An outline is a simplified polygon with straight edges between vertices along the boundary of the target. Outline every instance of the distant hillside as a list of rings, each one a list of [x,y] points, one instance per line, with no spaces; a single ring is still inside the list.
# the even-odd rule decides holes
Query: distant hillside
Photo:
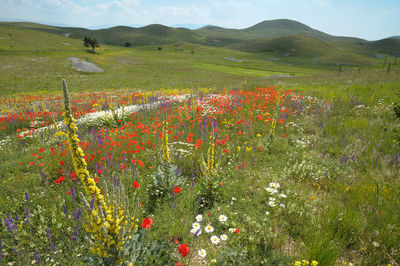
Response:
[[[400,56],[400,38],[388,38],[380,40],[369,42],[365,45],[372,49],[376,50],[381,53],[384,53],[393,55]]]
[[[291,20],[285,19],[279,19],[275,20],[264,21],[246,29],[241,30],[254,38],[273,38],[294,35],[302,35],[316,38],[325,40],[329,40],[333,37],[325,33],[321,32],[299,22]]]
[[[125,26],[120,26],[96,30],[91,30],[83,28],[49,26],[35,23],[21,22],[0,22],[0,26],[4,25],[12,27],[24,28],[66,36],[76,39],[81,39],[85,36],[96,38],[100,43],[121,46],[128,42],[135,47],[143,46],[173,44],[182,42],[213,46],[218,46],[243,49],[255,52],[274,52],[282,55],[312,58],[318,56],[339,54],[344,55],[353,54],[365,56],[381,53],[396,55],[400,53],[400,39],[394,37],[372,42],[357,38],[334,36],[322,32],[296,21],[285,19],[276,19],[262,22],[246,29],[231,29],[214,26],[207,26],[194,30],[183,28],[174,28],[156,24],[137,28]]]
[[[243,42],[240,46],[243,49],[252,51],[257,52],[273,52],[280,55],[285,56],[313,57],[332,52],[333,51],[337,51],[338,49],[327,42],[323,41],[319,39],[301,35],[292,35],[290,36],[280,37],[269,39],[265,38],[248,41]]]

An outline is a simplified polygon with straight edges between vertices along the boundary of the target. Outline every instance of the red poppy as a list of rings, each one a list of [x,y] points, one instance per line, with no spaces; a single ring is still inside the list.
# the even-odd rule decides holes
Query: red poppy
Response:
[[[72,191],[68,191],[67,190],[66,195],[68,195],[72,194]]]
[[[235,232],[238,233],[240,233],[240,229],[238,228],[236,228]]]
[[[74,181],[76,179],[76,175],[75,172],[72,172],[70,175],[71,180]]]
[[[133,181],[133,187],[135,188],[139,188],[140,186],[140,185],[137,181]]]
[[[145,218],[141,225],[141,227],[146,229],[150,229],[152,224],[153,224],[153,222],[152,218]]]
[[[181,188],[177,186],[177,188],[176,186],[173,190],[173,192],[176,194],[180,193],[182,189]]]
[[[64,176],[60,176],[56,181],[55,179],[55,183],[58,184],[63,183],[61,182],[65,181],[65,177]]]
[[[182,257],[186,257],[189,253],[190,252],[190,248],[185,244],[181,244],[179,247],[179,251],[182,256]]]

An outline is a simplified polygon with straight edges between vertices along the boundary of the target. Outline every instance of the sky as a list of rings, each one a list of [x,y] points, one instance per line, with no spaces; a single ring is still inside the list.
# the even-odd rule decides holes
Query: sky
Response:
[[[332,35],[357,37],[369,40],[376,40],[400,34],[400,0],[163,0],[159,1],[151,0],[0,0],[0,21],[25,21],[40,22],[48,24],[92,28],[102,28],[120,25],[135,26],[143,26],[151,24],[162,24],[168,26],[184,25],[191,28],[209,25],[240,29],[249,27],[262,21],[285,18],[298,21],[316,29]]]

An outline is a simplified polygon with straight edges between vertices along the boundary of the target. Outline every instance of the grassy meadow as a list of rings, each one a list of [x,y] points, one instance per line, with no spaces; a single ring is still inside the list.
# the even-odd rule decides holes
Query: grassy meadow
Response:
[[[182,42],[171,44],[128,48],[101,44],[95,54],[89,53],[79,40],[47,33],[1,25],[0,30],[0,210],[0,265],[253,265],[398,265],[400,261],[400,116],[400,62],[394,65],[394,57],[386,54],[384,58],[354,55],[354,64],[343,66],[344,72],[339,74],[335,61],[336,50],[316,62],[304,56],[287,57],[268,51],[258,53]],[[104,73],[83,73],[72,68],[69,57],[82,58],[104,69]],[[61,79],[67,81],[71,110],[65,109]]]

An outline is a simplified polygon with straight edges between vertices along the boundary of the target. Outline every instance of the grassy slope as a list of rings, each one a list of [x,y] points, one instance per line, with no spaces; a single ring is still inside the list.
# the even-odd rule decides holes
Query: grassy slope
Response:
[[[0,30],[0,35],[4,41],[0,44],[2,64],[0,71],[1,82],[0,86],[2,95],[12,92],[35,91],[45,90],[50,91],[59,86],[59,79],[63,77],[67,78],[72,88],[80,89],[84,88],[88,89],[132,87],[150,88],[155,87],[191,87],[204,86],[208,87],[239,86],[244,79],[249,80],[279,74],[298,74],[317,73],[322,71],[310,66],[292,66],[284,65],[280,62],[268,61],[269,55],[247,53],[224,48],[216,48],[187,43],[181,43],[175,46],[169,45],[163,46],[163,51],[157,51],[157,46],[153,46],[141,48],[124,48],[102,45],[97,54],[88,53],[81,41],[51,34],[24,29],[2,26]],[[71,56],[79,57],[95,63],[106,70],[103,74],[87,74],[76,71],[71,67],[67,60]],[[234,62],[223,58],[233,58],[243,60],[243,63]]]
[[[251,54],[223,48],[214,48],[184,43],[179,46],[163,46],[163,51],[157,51],[157,46],[138,49],[103,46],[96,55],[88,53],[80,41],[29,30],[0,27],[0,84],[1,94],[8,95],[14,92],[60,91],[60,77],[66,77],[72,90],[97,90],[135,86],[139,88],[217,86],[239,87],[241,82],[246,78],[249,86],[271,84],[328,99],[334,103],[331,109],[316,114],[307,109],[294,121],[296,126],[277,128],[277,136],[285,134],[286,138],[278,137],[268,152],[258,153],[253,161],[248,161],[244,170],[224,168],[223,198],[210,212],[214,215],[224,213],[243,230],[238,236],[228,235],[233,241],[231,259],[247,256],[243,264],[291,265],[295,259],[317,259],[321,265],[342,264],[349,261],[359,265],[386,265],[393,262],[390,257],[398,258],[398,181],[398,168],[389,166],[385,157],[394,151],[392,137],[393,115],[388,107],[376,103],[382,98],[389,103],[400,84],[400,67],[394,65],[389,75],[381,67],[383,59],[371,61],[379,66],[368,71],[363,68],[360,73],[348,69],[341,75],[325,64],[319,65],[301,57],[269,59],[278,55],[271,53]],[[41,178],[37,170],[15,163],[21,161],[28,164],[39,147],[47,148],[48,142],[39,138],[36,142],[12,143],[8,152],[1,154],[1,167],[8,170],[0,181],[3,189],[7,190],[6,200],[0,202],[2,212],[24,214],[24,193],[29,191],[32,203],[31,212],[40,210],[36,205],[42,202],[41,213],[35,212],[31,220],[37,222],[17,244],[31,251],[39,250],[43,260],[50,258],[63,264],[79,264],[83,255],[90,253],[82,238],[73,246],[69,238],[74,230],[65,231],[70,222],[62,212],[62,205],[68,205],[68,212],[78,207],[69,197],[65,202],[65,186],[46,185],[44,194],[40,191]],[[178,234],[186,235],[181,225],[176,225],[177,217],[184,217],[189,221],[194,220],[190,204],[197,201],[186,185],[183,190],[176,212],[171,212],[170,201],[157,207],[154,225],[150,231],[151,237],[167,241]],[[331,179],[323,179],[320,190],[313,179],[313,171],[309,180],[301,180],[301,171],[287,177],[283,168],[291,166],[287,154],[304,154],[307,163],[318,170],[321,165],[337,170],[339,174]],[[268,200],[264,188],[271,182],[280,182],[283,192],[288,194],[287,211],[266,217],[265,212]],[[99,74],[83,74],[72,69],[66,61],[69,56],[77,56],[96,63],[107,71]],[[264,133],[268,128],[255,128],[246,141],[268,142],[269,138]],[[51,230],[58,249],[65,252],[51,253],[46,232],[48,226]],[[294,73],[300,76],[291,78],[264,79],[262,75],[281,74]],[[139,176],[142,188],[149,182],[147,177],[154,171],[146,170]],[[311,144],[303,148],[297,147],[296,140],[309,140]],[[355,155],[356,160],[343,163],[340,158]],[[359,103],[350,104],[350,96],[359,95]],[[23,264],[30,263],[34,257],[33,253],[24,258]],[[144,207],[151,204],[141,189]],[[227,60],[223,57],[232,57],[245,61],[240,63]],[[191,246],[193,255],[204,243]],[[32,236],[41,236],[34,247],[27,247],[35,241]],[[366,104],[366,109],[356,109],[355,104]],[[380,243],[379,250],[372,246],[373,240]],[[367,145],[361,153],[357,145]],[[328,151],[325,160],[321,159],[323,151]],[[232,195],[239,199],[231,204]],[[254,133],[263,133],[260,139]],[[376,164],[376,155],[381,155]],[[67,46],[61,42],[72,44]]]

